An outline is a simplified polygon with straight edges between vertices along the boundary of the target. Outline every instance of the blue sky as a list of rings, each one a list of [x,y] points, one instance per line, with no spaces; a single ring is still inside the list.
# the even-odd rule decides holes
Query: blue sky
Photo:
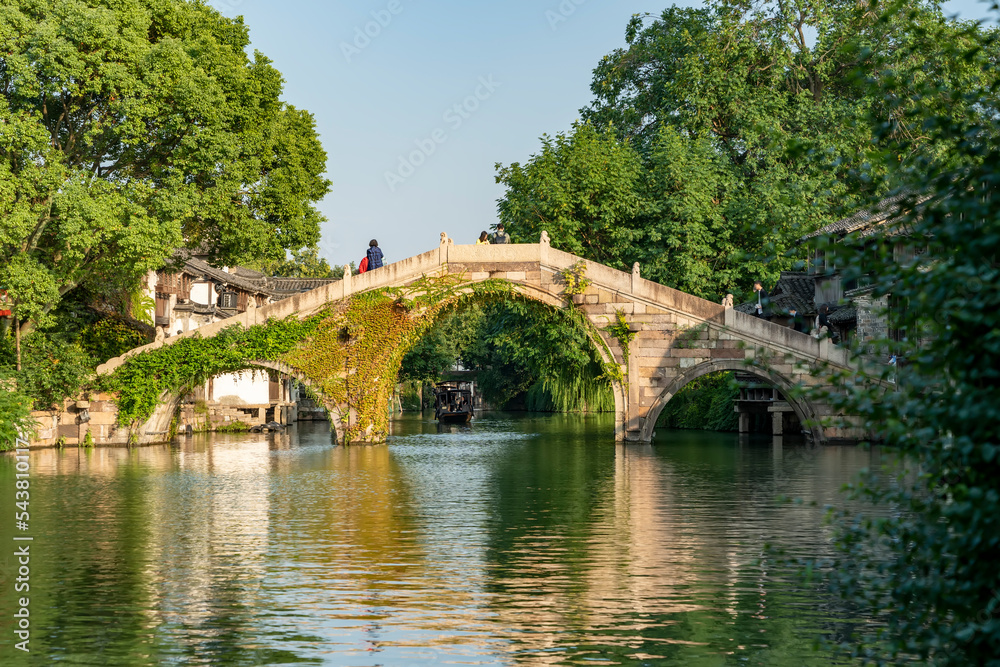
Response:
[[[496,220],[496,201],[504,191],[495,182],[495,163],[525,162],[540,147],[539,136],[568,130],[590,98],[591,71],[602,56],[623,45],[628,18],[637,13],[659,13],[671,3],[640,0],[511,0],[487,2],[448,0],[209,0],[226,16],[244,15],[255,47],[271,59],[286,79],[284,100],[313,113],[328,157],[328,174],[334,189],[319,206],[326,217],[320,253],[335,264],[360,261],[371,238],[377,238],[389,262],[435,248],[442,230],[459,243],[471,243]],[[972,0],[946,2],[946,11],[971,19],[987,16],[987,5]],[[677,2],[691,7],[701,2]]]

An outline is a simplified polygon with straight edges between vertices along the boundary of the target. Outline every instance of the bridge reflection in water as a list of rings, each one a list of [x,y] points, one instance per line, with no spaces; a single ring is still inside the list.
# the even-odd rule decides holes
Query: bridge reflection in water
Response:
[[[37,657],[96,654],[108,665],[201,664],[226,665],[298,663],[407,665],[450,660],[481,664],[555,664],[584,660],[607,664],[722,664],[836,664],[828,655],[812,653],[813,640],[848,619],[832,601],[778,571],[763,548],[770,541],[800,555],[820,556],[829,549],[822,527],[823,505],[838,500],[838,490],[857,470],[873,464],[871,453],[852,447],[810,448],[800,443],[747,440],[734,435],[668,432],[654,445],[618,444],[608,438],[609,417],[521,417],[488,415],[469,430],[438,434],[434,422],[408,418],[395,423],[395,435],[387,447],[335,448],[320,428],[303,424],[286,434],[214,437],[149,449],[45,450],[32,452],[34,524],[39,527],[33,564],[33,621],[38,631]],[[783,494],[817,501],[818,507],[780,505],[774,498]],[[0,458],[0,473],[12,478],[13,462]]]

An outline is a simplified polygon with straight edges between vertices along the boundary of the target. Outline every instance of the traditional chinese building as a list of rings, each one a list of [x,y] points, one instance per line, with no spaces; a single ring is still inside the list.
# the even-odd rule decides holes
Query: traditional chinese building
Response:
[[[155,299],[155,321],[158,338],[179,335],[234,316],[321,286],[334,280],[272,277],[246,267],[218,268],[197,257],[188,257],[180,268],[165,268],[151,274],[148,279],[147,293]],[[221,423],[239,421],[253,426],[272,421],[283,423],[294,420],[300,398],[299,391],[290,378],[272,372],[257,370],[219,376],[208,380],[205,385],[194,390],[182,410],[182,426],[189,424],[197,428],[216,426]],[[310,416],[314,416],[315,410],[309,410]]]

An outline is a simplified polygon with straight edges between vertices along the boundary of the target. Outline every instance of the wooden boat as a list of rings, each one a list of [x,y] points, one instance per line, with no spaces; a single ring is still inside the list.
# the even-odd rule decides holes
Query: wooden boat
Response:
[[[473,404],[474,394],[473,383],[459,381],[439,382],[435,387],[435,418],[441,423],[468,423],[474,416],[474,409]]]

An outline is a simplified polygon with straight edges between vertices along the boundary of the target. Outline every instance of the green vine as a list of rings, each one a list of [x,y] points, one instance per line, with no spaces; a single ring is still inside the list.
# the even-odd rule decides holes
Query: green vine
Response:
[[[557,277],[565,284],[564,293],[569,296],[583,294],[592,283],[592,280],[586,277],[586,263],[581,260],[573,265],[557,273]]]
[[[631,330],[630,325],[623,310],[616,308],[615,321],[610,323],[605,329],[611,336],[617,340],[622,351],[625,366],[627,369],[630,356],[630,345],[632,341],[636,336],[637,332]]]
[[[152,415],[164,394],[173,395],[184,393],[218,375],[244,370],[255,360],[277,361],[316,329],[323,315],[302,321],[292,318],[243,329],[237,325],[226,328],[211,338],[191,337],[130,358],[112,374],[98,379],[96,385],[101,390],[118,394],[118,423],[125,426],[136,427]]]
[[[388,408],[405,355],[420,339],[443,312],[465,300],[494,298],[515,293],[514,285],[505,281],[489,280],[470,285],[459,275],[447,274],[440,277],[424,277],[405,287],[383,289],[356,295],[350,299],[339,328],[344,356],[343,381],[339,390],[356,415],[353,423],[349,422],[345,435],[346,442],[370,442],[383,440],[388,432]],[[289,357],[289,362],[305,370],[310,358],[322,353],[315,344],[298,350]]]

